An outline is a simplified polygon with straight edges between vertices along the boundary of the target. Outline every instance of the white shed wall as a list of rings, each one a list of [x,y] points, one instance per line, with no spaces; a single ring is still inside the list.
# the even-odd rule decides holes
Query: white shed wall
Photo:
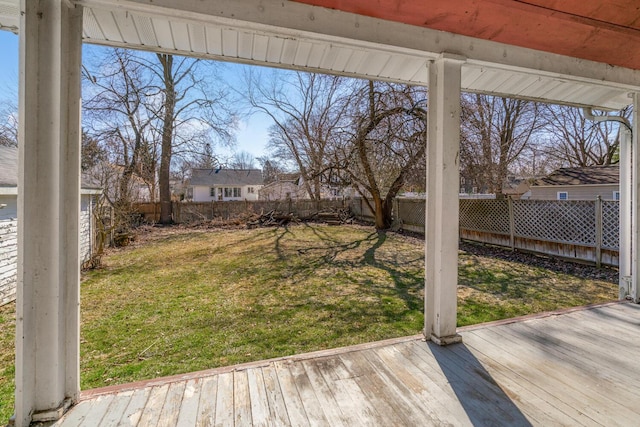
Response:
[[[17,279],[17,196],[0,196],[0,204],[5,204],[8,206],[0,210],[0,306],[15,300]],[[90,259],[93,250],[94,228],[93,224],[91,195],[83,194],[81,198],[80,229],[80,259],[82,263]]]
[[[17,219],[0,219],[0,305],[3,305],[14,300],[16,294],[17,268]]]
[[[6,205],[4,208],[0,209],[0,220],[13,219],[17,218],[17,196],[13,195],[0,195],[0,205]]]

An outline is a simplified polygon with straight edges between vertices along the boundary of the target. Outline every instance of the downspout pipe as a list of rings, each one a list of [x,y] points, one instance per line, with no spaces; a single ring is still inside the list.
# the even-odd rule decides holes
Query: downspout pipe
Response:
[[[594,122],[598,122],[613,121],[621,123],[626,126],[629,131],[632,132],[632,127],[630,121],[624,117],[616,116],[603,115],[601,116],[593,114],[592,108],[583,107],[583,113],[586,119]]]

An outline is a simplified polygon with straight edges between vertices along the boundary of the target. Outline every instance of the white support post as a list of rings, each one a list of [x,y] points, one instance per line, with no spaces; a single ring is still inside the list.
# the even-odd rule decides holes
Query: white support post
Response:
[[[18,272],[16,331],[16,384],[15,426],[23,427],[32,422],[56,420],[79,398],[79,277],[80,156],[80,78],[82,31],[82,9],[65,0],[21,0],[19,56],[20,60],[19,99]]]
[[[631,278],[631,238],[632,234],[631,223],[632,202],[631,195],[632,171],[632,143],[630,130],[621,124],[620,129],[621,134],[619,155],[620,161],[619,179],[620,183],[619,224],[619,299],[624,299],[629,294],[629,290]]]
[[[632,158],[631,173],[632,177],[631,190],[632,209],[631,218],[631,283],[630,296],[633,302],[640,303],[640,281],[638,265],[638,256],[640,240],[640,220],[639,216],[640,208],[640,150],[638,144],[640,140],[638,133],[640,128],[639,124],[640,114],[640,93],[632,93],[633,100],[632,129],[632,138],[631,142]]]
[[[458,265],[459,214],[459,165],[460,119],[461,69],[464,59],[458,56],[445,53],[429,64],[427,178],[426,237],[425,256],[426,264],[425,313],[425,338],[442,345],[458,342],[462,339],[456,332]]]

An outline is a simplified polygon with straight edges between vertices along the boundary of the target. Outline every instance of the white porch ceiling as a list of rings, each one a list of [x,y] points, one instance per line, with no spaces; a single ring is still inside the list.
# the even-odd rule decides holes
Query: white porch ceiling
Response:
[[[84,5],[84,41],[89,43],[166,52],[222,60],[407,83],[417,85],[427,85],[427,66],[429,61],[438,57],[440,52],[403,47],[300,30],[273,26],[226,17],[197,15],[193,13],[175,13],[137,1],[86,0],[77,2]],[[639,76],[636,84],[607,81],[570,74],[570,70],[565,74],[468,58],[462,69],[462,90],[556,103],[617,110],[631,103],[628,93],[640,90],[640,73],[629,70]],[[19,25],[19,0],[0,0],[0,28],[16,31]],[[359,18],[363,24],[375,20],[379,31],[406,30],[409,35],[415,27],[367,18]],[[547,62],[566,57],[517,48],[519,56],[538,55]],[[502,50],[505,45],[468,38],[473,51],[473,43]],[[318,11],[319,8],[297,4],[286,7]],[[253,1],[236,2],[250,6],[268,2]],[[429,32],[432,36],[446,38],[449,33]],[[590,66],[588,61],[575,60],[581,68]],[[182,2],[175,1],[176,7],[180,8]]]

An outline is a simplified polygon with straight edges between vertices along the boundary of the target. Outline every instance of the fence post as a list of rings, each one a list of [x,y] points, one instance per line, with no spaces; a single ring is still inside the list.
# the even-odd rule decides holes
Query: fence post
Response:
[[[507,200],[508,202],[509,227],[510,237],[510,246],[512,251],[515,251],[515,224],[513,204],[513,199],[510,195]]]
[[[393,216],[393,212],[395,212],[395,217],[394,219],[397,224],[401,219],[400,212],[400,206],[399,201],[397,197],[394,197],[393,201],[392,202],[392,218]]]
[[[603,233],[602,206],[602,199],[599,194],[596,199],[595,206],[595,247],[596,267],[599,268],[601,267],[602,255],[602,237]]]

